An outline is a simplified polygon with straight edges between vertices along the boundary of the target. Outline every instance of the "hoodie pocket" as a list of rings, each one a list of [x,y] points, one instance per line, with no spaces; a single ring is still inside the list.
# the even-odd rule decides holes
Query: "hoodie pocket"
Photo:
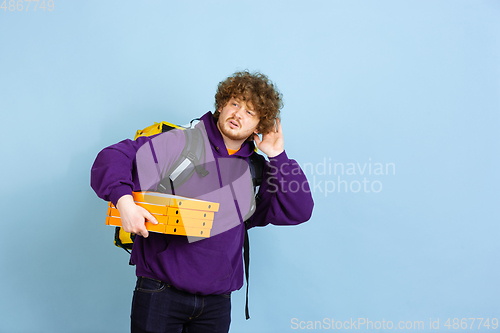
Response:
[[[160,267],[164,267],[165,273],[174,287],[194,293],[209,294],[219,294],[228,292],[231,284],[232,269],[227,254],[222,251],[201,247],[196,243],[171,243],[169,247],[164,251],[158,254],[158,258],[161,262]]]

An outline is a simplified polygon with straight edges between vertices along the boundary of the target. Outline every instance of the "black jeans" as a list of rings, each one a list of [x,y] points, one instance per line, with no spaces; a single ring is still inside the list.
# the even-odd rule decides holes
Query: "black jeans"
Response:
[[[138,277],[132,303],[131,324],[131,333],[141,332],[160,333],[172,332],[181,333],[228,333],[230,324],[231,306],[230,294],[224,295],[210,295],[206,296],[194,294],[178,290],[161,281],[143,277]]]

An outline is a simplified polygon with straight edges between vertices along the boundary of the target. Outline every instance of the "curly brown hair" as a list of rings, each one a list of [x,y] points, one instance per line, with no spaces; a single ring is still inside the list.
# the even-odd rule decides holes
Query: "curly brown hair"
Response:
[[[229,101],[232,98],[238,99],[248,104],[259,115],[260,119],[257,129],[259,133],[266,134],[271,131],[275,124],[275,119],[279,117],[281,108],[283,107],[282,95],[274,84],[270,81],[266,75],[258,72],[251,73],[247,71],[233,73],[234,74],[218,84],[218,88],[215,97],[215,106],[216,110],[214,114],[214,118],[218,119],[221,110]],[[253,139],[252,135],[249,139]]]

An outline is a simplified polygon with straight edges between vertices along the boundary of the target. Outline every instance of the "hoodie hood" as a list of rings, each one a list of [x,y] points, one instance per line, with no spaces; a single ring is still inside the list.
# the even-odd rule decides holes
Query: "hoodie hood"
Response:
[[[217,128],[216,120],[211,112],[209,111],[200,118],[200,122],[201,121],[205,127],[206,132],[213,150],[215,152],[220,156],[229,156],[221,133],[218,127]],[[253,141],[245,141],[237,152],[231,156],[249,157],[253,152],[255,148]]]

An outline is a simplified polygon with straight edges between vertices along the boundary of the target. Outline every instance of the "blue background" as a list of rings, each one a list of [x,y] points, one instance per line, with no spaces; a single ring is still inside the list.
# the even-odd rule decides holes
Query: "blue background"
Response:
[[[54,11],[34,10],[35,2],[21,11],[0,9],[0,49],[1,175],[2,240],[0,244],[0,332],[128,332],[130,306],[135,277],[126,253],[112,245],[114,229],[103,224],[107,203],[97,198],[89,186],[90,168],[97,153],[104,147],[134,135],[135,131],[163,119],[182,125],[212,108],[217,83],[238,69],[260,70],[272,79],[284,95],[283,124],[286,152],[302,165],[308,163],[307,175],[313,187],[315,209],[311,221],[297,227],[268,227],[251,231],[250,321],[244,321],[244,290],[234,293],[232,332],[285,332],[294,331],[293,318],[300,322],[365,318],[374,321],[423,321],[427,332],[430,320],[439,320],[442,331],[447,318],[500,318],[499,218],[500,32],[500,1],[400,1],[68,1],[54,0]],[[382,174],[367,173],[371,164],[373,172],[377,163],[392,163],[395,167]],[[356,174],[334,172],[333,165],[356,165]],[[360,188],[364,181],[375,190]]]

